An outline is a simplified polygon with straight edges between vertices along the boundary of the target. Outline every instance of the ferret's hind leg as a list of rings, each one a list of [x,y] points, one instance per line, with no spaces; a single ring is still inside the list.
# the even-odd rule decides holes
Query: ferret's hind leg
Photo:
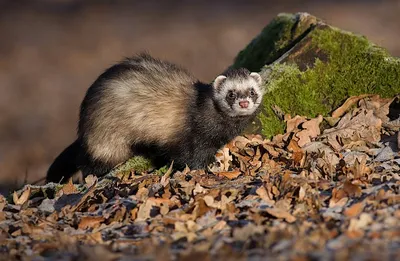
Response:
[[[83,177],[87,177],[88,175],[103,176],[113,169],[114,165],[97,159],[93,159],[90,155],[86,154],[81,154],[78,160],[78,164],[79,168],[82,172]]]

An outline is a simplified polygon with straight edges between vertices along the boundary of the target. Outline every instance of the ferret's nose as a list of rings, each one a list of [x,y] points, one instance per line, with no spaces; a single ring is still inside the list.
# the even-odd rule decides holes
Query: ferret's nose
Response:
[[[239,104],[241,108],[247,108],[249,104],[249,102],[247,101],[240,101]]]

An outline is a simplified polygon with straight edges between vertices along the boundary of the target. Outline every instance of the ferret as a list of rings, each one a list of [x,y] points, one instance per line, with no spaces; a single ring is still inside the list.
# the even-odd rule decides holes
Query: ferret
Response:
[[[65,182],[80,169],[84,177],[90,174],[101,176],[135,155],[141,155],[151,160],[154,166],[159,167],[174,161],[174,167],[182,168],[187,165],[193,169],[205,168],[213,161],[218,150],[242,132],[257,114],[263,97],[262,78],[257,72],[250,72],[245,68],[231,69],[220,75],[210,84],[203,83],[196,79],[185,69],[177,65],[151,57],[149,54],[139,54],[114,65],[101,74],[89,88],[81,104],[77,135],[77,139],[60,154],[51,165],[47,173],[47,182]]]

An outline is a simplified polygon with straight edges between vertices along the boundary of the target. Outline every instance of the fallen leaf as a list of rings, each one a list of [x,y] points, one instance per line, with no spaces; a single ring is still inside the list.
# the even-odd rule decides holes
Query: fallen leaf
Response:
[[[63,186],[61,190],[62,190],[63,194],[67,195],[71,194],[75,194],[78,193],[78,192],[74,184],[73,183],[72,178],[70,178],[68,182],[69,183],[67,183]]]
[[[352,206],[346,209],[345,208],[344,215],[350,218],[352,218],[356,217],[362,212],[364,207],[364,203],[363,202],[359,202],[352,205]]]
[[[278,208],[267,208],[265,211],[269,214],[277,218],[281,218],[288,222],[288,223],[292,223],[296,221],[296,218],[293,216],[288,212],[282,209]]]
[[[354,231],[361,230],[367,227],[373,220],[370,214],[366,213],[361,213],[359,217],[360,218],[354,218],[350,220],[350,222],[348,230],[350,231]]]
[[[306,191],[304,187],[302,185],[299,190],[299,199],[300,201],[304,200],[306,194],[305,190]]]
[[[272,199],[272,195],[269,194],[264,186],[260,186],[256,191],[257,195],[259,195],[262,200],[266,203],[270,205],[274,205],[275,203],[276,202]]]
[[[305,117],[303,116],[296,115],[294,118],[292,118],[289,116],[285,119],[286,123],[286,132],[289,133],[295,131],[298,127],[302,123],[307,121]]]
[[[390,118],[388,117],[389,111],[389,107],[393,102],[393,101],[399,97],[396,96],[392,98],[382,98],[378,95],[373,95],[367,99],[363,99],[360,103],[360,108],[364,108],[367,110],[372,110],[374,115],[383,121],[381,123],[385,123],[389,122]]]
[[[27,186],[27,187],[18,198],[17,192],[14,192],[13,195],[13,200],[14,204],[19,205],[23,205],[29,198],[31,194],[31,190],[30,186]]]
[[[94,183],[86,192],[80,199],[78,203],[73,206],[69,209],[70,212],[74,212],[80,208],[90,196],[92,196],[96,188],[96,184],[98,183]]]
[[[357,179],[361,178],[364,174],[369,172],[369,167],[366,166],[366,164],[367,158],[362,156],[360,161],[357,157],[354,162],[354,166],[348,169],[353,173],[355,179]]]
[[[271,156],[275,158],[279,157],[280,153],[272,146],[266,143],[264,143],[263,146],[263,148],[267,150],[270,155],[271,153]],[[266,153],[265,155],[267,155]]]
[[[6,205],[6,200],[4,196],[0,194],[0,211],[1,213]]]
[[[101,223],[105,220],[104,217],[84,216],[86,217],[82,217],[79,223],[78,228],[80,229],[95,228],[100,226],[100,222]]]
[[[96,176],[92,175],[87,175],[89,176],[85,177],[85,181],[86,185],[88,188],[92,186],[92,185],[98,181],[98,178]]]
[[[301,165],[301,162],[304,156],[304,152],[303,151],[299,146],[297,142],[293,139],[291,139],[287,148],[287,149],[293,153],[293,157],[292,157],[295,164],[296,165]]]
[[[264,233],[264,229],[263,226],[258,226],[251,223],[243,227],[236,227],[233,231],[233,238],[240,241],[244,241],[248,240],[254,235],[258,234],[262,234]]]
[[[239,170],[235,170],[237,171],[231,171],[219,172],[213,173],[220,176],[223,176],[231,180],[236,178],[241,174],[243,173]]]
[[[300,147],[304,147],[305,145],[309,143],[320,134],[320,130],[319,126],[323,119],[322,115],[319,115],[319,116],[313,119],[308,120],[303,123],[302,124],[302,128],[299,132],[295,133],[295,137],[299,138],[298,139],[298,144]]]
[[[338,123],[336,127],[324,130],[323,134],[320,137],[327,140],[330,145],[337,151],[340,151],[343,145],[347,143],[353,142],[361,139],[373,143],[377,143],[380,139],[380,133],[382,125],[382,120],[373,115],[373,111],[369,110],[360,110],[353,113],[351,112],[347,113]]]
[[[342,189],[340,189],[334,188],[332,192],[332,196],[329,203],[329,208],[337,207],[341,207],[345,205],[346,204],[348,200],[347,193]]]
[[[360,197],[362,193],[361,188],[358,186],[353,184],[349,181],[345,181],[344,185],[343,186],[343,191],[350,197]]]
[[[230,166],[230,163],[233,159],[228,148],[226,147],[223,148],[217,152],[216,159],[220,164],[220,171],[228,171]]]
[[[141,204],[137,213],[136,222],[148,220],[146,219],[150,218],[150,213],[154,205],[155,207],[156,205],[156,203],[152,200],[147,199],[143,204]]]

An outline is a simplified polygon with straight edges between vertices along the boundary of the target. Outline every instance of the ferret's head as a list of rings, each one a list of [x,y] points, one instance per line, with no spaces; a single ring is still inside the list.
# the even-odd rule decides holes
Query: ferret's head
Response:
[[[216,78],[213,83],[214,91],[214,99],[220,109],[230,117],[246,116],[253,114],[259,106],[262,100],[263,92],[261,76],[257,73],[248,71],[247,69],[242,68],[228,71],[225,75],[221,75]]]

